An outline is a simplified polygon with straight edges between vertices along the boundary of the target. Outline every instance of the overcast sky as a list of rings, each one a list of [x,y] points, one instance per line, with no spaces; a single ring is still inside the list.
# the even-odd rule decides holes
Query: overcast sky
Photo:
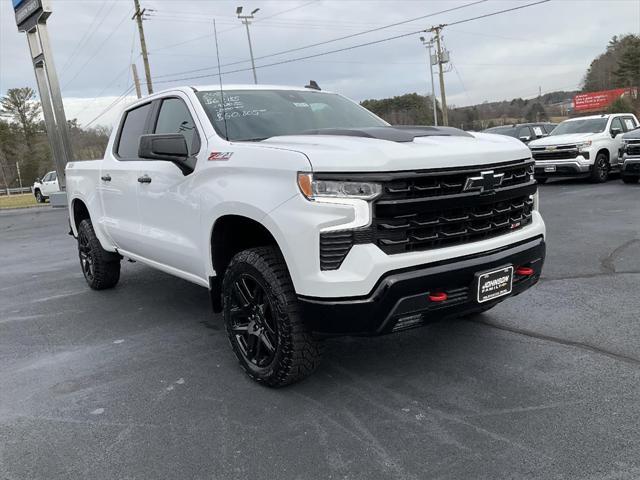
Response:
[[[444,28],[444,41],[454,68],[445,75],[448,103],[460,106],[496,100],[536,96],[539,86],[544,91],[577,89],[589,64],[613,35],[640,33],[640,0],[553,0],[547,3]],[[236,5],[243,4],[246,12],[260,8],[250,29],[256,57],[328,40],[474,3],[474,0],[315,0],[268,1],[262,0],[141,0],[142,7],[154,10],[144,23],[155,91],[179,84],[215,84],[216,76],[185,80],[172,80],[214,73],[216,62],[212,18],[217,18],[222,65],[241,61],[222,72],[250,67],[246,32],[235,15]],[[78,118],[83,125],[91,121],[133,84],[129,64],[136,62],[140,76],[144,75],[137,32],[132,16],[134,0],[51,0],[53,12],[48,24],[68,118]],[[356,100],[430,91],[425,50],[419,40],[420,33],[398,39],[310,59],[257,69],[259,83],[303,85],[313,78],[323,88],[340,92]],[[257,66],[409,33],[442,23],[446,24],[529,3],[536,0],[488,0],[464,8],[336,42],[256,61]],[[36,86],[25,35],[17,31],[10,0],[0,0],[0,94],[13,87]],[[248,70],[222,76],[225,83],[252,83],[252,74]],[[93,124],[110,124],[129,98],[125,98]],[[209,69],[185,74],[179,73],[196,69]]]

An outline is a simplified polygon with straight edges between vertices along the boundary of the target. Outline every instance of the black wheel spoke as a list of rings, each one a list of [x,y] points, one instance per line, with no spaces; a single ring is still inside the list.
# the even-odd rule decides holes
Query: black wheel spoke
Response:
[[[248,309],[251,305],[253,301],[253,298],[243,278],[241,278],[234,283],[234,289],[233,289],[235,296],[238,301],[240,308],[244,309]]]
[[[273,316],[273,308],[268,294],[261,282],[250,274],[244,273],[234,279],[231,285],[231,304],[228,310],[228,329],[244,360],[255,368],[265,368],[273,362],[277,349],[278,341],[277,328]]]
[[[263,331],[260,335],[260,344],[265,346],[269,353],[271,353],[275,352],[275,348],[272,342],[269,338],[267,334]]]

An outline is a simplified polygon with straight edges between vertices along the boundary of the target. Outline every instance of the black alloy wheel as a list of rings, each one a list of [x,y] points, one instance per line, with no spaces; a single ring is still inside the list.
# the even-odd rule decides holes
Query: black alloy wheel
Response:
[[[241,367],[249,377],[255,381],[271,387],[280,387],[300,381],[311,374],[320,363],[322,344],[312,334],[300,314],[299,303],[285,261],[276,246],[264,246],[241,251],[234,256],[223,275],[222,288],[223,318],[228,339]]]
[[[109,252],[103,249],[96,235],[91,222],[88,218],[80,222],[77,229],[78,250],[81,268],[85,279],[90,288],[97,290],[112,288],[118,283],[120,275],[120,255],[114,252]]]
[[[231,322],[230,329],[234,340],[243,358],[250,368],[254,368],[258,371],[268,368],[274,361],[278,347],[279,340],[278,335],[277,322],[274,316],[274,310],[266,292],[260,281],[250,273],[243,273],[233,281],[230,311]]]
[[[607,181],[609,174],[609,166],[608,161],[606,155],[602,154],[598,154],[595,160],[591,174],[591,178],[592,182],[597,183],[603,183]]]
[[[78,233],[78,248],[81,267],[84,277],[89,284],[92,284],[94,280],[94,257],[91,246],[90,240],[85,229],[81,229]]]

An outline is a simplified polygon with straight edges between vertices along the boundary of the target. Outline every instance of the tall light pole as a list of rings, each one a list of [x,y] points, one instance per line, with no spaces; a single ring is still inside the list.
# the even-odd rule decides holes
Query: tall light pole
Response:
[[[432,40],[427,41],[424,37],[420,37],[422,44],[425,45],[428,53],[429,70],[430,74],[431,88],[431,94],[433,110],[434,122],[435,127],[438,125],[437,112],[437,107],[435,93],[433,73],[432,48],[433,44]]]
[[[242,22],[245,25],[248,41],[250,53],[254,83],[256,84],[258,83],[255,65],[249,28],[250,21],[254,18],[254,15],[261,9],[257,8],[255,9],[248,15],[242,15],[243,6],[238,6],[236,10],[236,15]]]

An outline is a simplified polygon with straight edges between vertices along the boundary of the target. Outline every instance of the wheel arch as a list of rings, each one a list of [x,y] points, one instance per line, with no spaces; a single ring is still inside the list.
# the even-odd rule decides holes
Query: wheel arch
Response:
[[[221,299],[221,293],[222,279],[231,260],[237,253],[246,249],[267,246],[275,246],[282,255],[281,248],[273,233],[260,220],[239,214],[226,214],[217,218],[213,224],[211,230],[209,243],[211,268],[215,275],[210,277],[211,300],[215,312],[220,312],[222,308]]]
[[[91,216],[88,208],[84,201],[78,198],[74,198],[71,204],[72,220],[72,224],[74,228],[76,235],[78,231],[78,227],[81,221],[87,219],[91,220]]]
[[[603,147],[599,149],[596,154],[596,159],[600,154],[604,154],[607,158],[607,161],[610,162],[612,157],[611,153],[609,150],[609,148]]]

